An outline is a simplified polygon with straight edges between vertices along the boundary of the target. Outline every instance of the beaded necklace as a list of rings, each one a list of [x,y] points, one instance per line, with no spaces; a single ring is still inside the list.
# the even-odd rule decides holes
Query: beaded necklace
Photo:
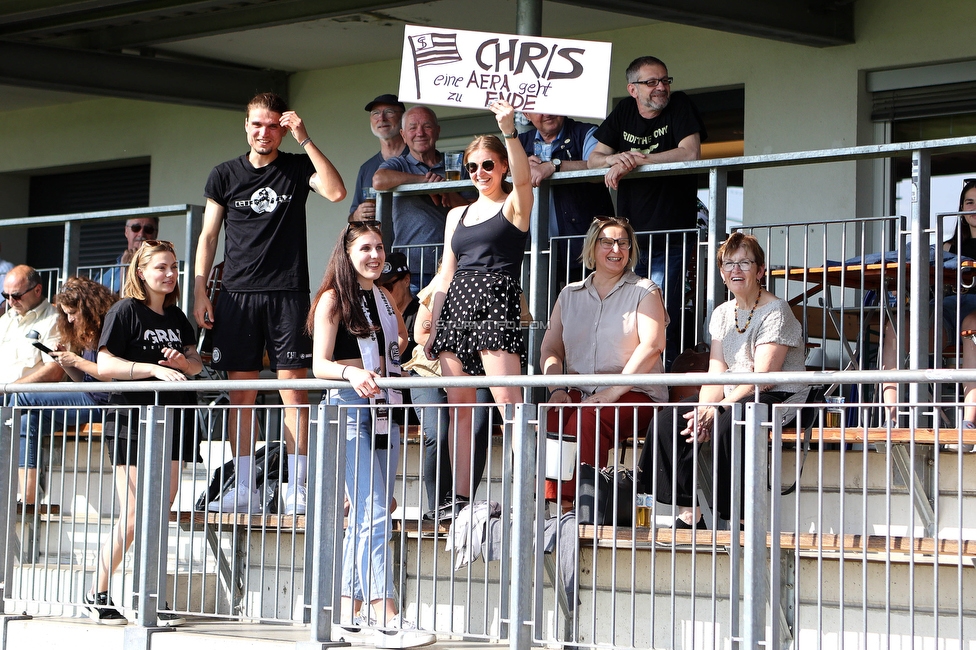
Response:
[[[736,331],[741,334],[745,333],[750,324],[755,311],[758,306],[762,293],[761,287],[755,302],[749,314],[744,326],[740,329],[738,325],[738,317],[737,319],[738,307],[734,313],[735,327]]]

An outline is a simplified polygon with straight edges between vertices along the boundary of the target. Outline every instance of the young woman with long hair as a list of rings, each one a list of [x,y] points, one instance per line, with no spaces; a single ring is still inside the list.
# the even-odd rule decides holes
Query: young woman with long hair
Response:
[[[400,391],[378,388],[376,378],[400,375],[400,352],[406,345],[408,332],[390,294],[376,283],[382,272],[386,256],[378,221],[351,222],[339,236],[320,287],[312,303],[307,325],[313,336],[313,374],[320,379],[335,379],[349,382],[349,388],[331,389],[323,399],[341,408],[345,431],[345,491],[349,506],[349,522],[343,538],[340,625],[334,627],[334,640],[371,635],[370,642],[381,648],[405,648],[431,644],[437,639],[434,635],[416,630],[412,622],[401,619],[395,598],[392,570],[393,560],[389,546],[391,502],[400,452],[400,430],[388,411],[384,414],[381,406],[402,404]]]
[[[179,268],[174,246],[167,241],[147,240],[142,243],[130,262],[123,286],[122,299],[110,309],[103,324],[98,351],[98,374],[107,379],[134,380],[184,381],[202,371],[202,363],[196,348],[193,327],[177,304],[179,296]],[[90,616],[101,624],[126,624],[125,616],[116,609],[108,592],[112,575],[119,566],[134,537],[135,513],[138,492],[137,479],[139,405],[188,405],[196,403],[194,392],[127,392],[113,394],[112,403],[118,408],[108,409],[103,435],[114,470],[116,495],[120,503],[120,515],[107,542],[102,544],[93,590],[86,598]],[[173,504],[178,489],[181,463],[196,458],[194,420],[192,413],[176,413],[173,419],[169,504]],[[175,626],[185,622],[181,616],[160,612],[157,623],[163,626]]]

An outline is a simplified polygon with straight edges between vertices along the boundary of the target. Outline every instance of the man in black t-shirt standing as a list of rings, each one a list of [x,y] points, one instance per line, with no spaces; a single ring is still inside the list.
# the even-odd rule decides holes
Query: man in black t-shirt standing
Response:
[[[697,224],[697,177],[691,174],[638,178],[624,178],[640,165],[698,160],[701,154],[700,143],[708,137],[705,126],[690,98],[682,92],[671,93],[672,80],[664,63],[656,57],[644,56],[634,60],[626,70],[629,97],[622,99],[594,134],[599,142],[586,160],[590,169],[609,167],[604,180],[608,187],[617,190],[617,216],[627,217],[637,232],[695,229]],[[644,250],[638,263],[638,273],[645,273],[650,260],[650,278],[664,290],[670,320],[667,335],[666,365],[670,365],[678,352],[681,304],[687,252],[680,235],[672,235],[671,239],[661,236],[653,237],[649,255]]]
[[[250,152],[213,168],[205,188],[207,203],[195,263],[194,316],[200,328],[213,328],[213,368],[226,371],[230,380],[257,379],[262,366],[266,348],[272,369],[279,379],[304,379],[311,364],[312,343],[303,328],[309,307],[306,216],[305,204],[310,190],[336,203],[346,196],[339,172],[311,140],[300,117],[272,92],[256,95],[248,105],[244,125]],[[235,457],[237,486],[207,506],[210,511],[259,513],[261,500],[254,483],[252,415],[251,409],[232,409],[229,421],[230,444]],[[304,514],[307,465],[307,412],[303,409],[285,408],[284,433],[288,456],[289,483],[284,493],[286,514]],[[212,267],[221,226],[225,225],[225,253],[221,292],[215,306],[208,299],[206,283]],[[308,405],[307,391],[280,390],[283,405]],[[258,391],[247,390],[230,392],[231,405],[253,406]],[[305,151],[305,155],[279,152],[279,146],[288,131]]]

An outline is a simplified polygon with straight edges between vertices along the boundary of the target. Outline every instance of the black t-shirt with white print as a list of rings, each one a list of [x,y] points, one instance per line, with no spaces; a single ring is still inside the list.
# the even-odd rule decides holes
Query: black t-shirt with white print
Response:
[[[158,314],[137,299],[125,298],[112,306],[105,318],[98,348],[104,349],[116,356],[130,362],[158,364],[163,358],[162,349],[167,347],[182,351],[195,343],[194,331],[188,319],[176,304],[166,308],[163,314]],[[193,392],[160,392],[158,404],[194,404]],[[123,393],[116,396],[121,398],[112,402],[130,404],[155,404],[155,393]]]
[[[309,182],[316,169],[307,155],[279,152],[275,160],[261,168],[255,168],[245,155],[219,165],[212,170],[206,184],[205,196],[225,208],[225,253],[222,286],[231,291],[249,292],[270,291],[309,291],[307,252],[306,201],[311,190]]]

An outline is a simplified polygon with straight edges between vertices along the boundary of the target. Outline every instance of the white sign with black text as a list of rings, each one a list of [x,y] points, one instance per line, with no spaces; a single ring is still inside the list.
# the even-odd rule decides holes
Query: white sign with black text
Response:
[[[603,119],[606,115],[611,53],[611,44],[605,42],[559,39],[436,28],[428,26],[406,25],[405,31],[399,91],[401,102],[485,109],[491,101],[500,99],[508,101],[516,110]]]

